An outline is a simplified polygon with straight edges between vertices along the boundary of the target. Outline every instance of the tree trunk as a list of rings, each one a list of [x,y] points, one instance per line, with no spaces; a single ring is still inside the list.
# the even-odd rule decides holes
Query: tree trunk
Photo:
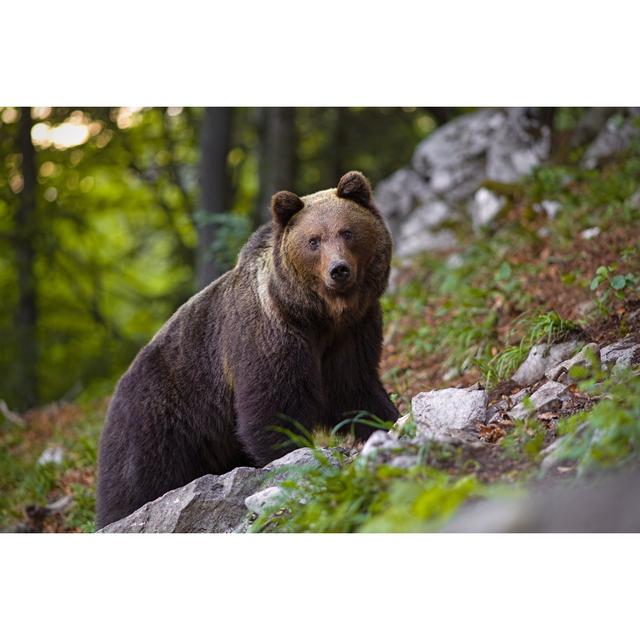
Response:
[[[337,185],[340,179],[347,171],[344,158],[346,153],[347,146],[348,124],[348,108],[343,107],[334,108],[335,118],[332,147],[333,183]]]
[[[277,107],[273,108],[260,108],[258,115],[259,147],[259,164],[260,192],[255,220],[257,225],[271,220],[270,203],[272,195],[276,192],[282,190],[294,190],[296,174],[296,151],[295,108]]]
[[[36,190],[37,186],[35,150],[31,138],[32,119],[29,107],[22,107],[18,138],[18,150],[22,158],[22,170],[23,184],[15,219],[15,252],[18,286],[18,298],[15,317],[18,357],[16,364],[17,396],[22,409],[36,405],[38,401],[38,390],[37,369],[39,353],[37,338],[37,295],[34,268],[36,254],[34,246],[34,234],[36,222]]]
[[[205,108],[201,129],[199,177],[200,181],[200,210],[205,214],[222,214],[228,211],[230,204],[230,178],[227,166],[227,157],[229,152],[232,114],[232,109],[227,107]],[[198,227],[198,243],[196,259],[196,284],[199,291],[222,274],[225,268],[216,261],[212,254],[211,247],[216,238],[220,221],[206,221]]]

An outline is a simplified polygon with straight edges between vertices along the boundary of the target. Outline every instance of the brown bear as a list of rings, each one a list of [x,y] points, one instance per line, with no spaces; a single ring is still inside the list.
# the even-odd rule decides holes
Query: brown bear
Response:
[[[139,354],[116,386],[100,442],[97,500],[97,525],[98,529],[131,513],[145,503],[204,474],[222,474],[238,466],[262,466],[296,448],[275,426],[291,428],[294,420],[309,428],[335,425],[350,412],[364,410],[386,421],[395,421],[399,414],[382,386],[378,373],[382,342],[380,297],[387,285],[392,247],[389,231],[374,204],[369,183],[361,173],[352,171],[342,177],[337,187],[301,198],[290,192],[282,191],[272,196],[272,222],[257,230],[240,252],[236,266],[182,305]],[[356,437],[364,440],[373,430],[361,424],[355,426]]]

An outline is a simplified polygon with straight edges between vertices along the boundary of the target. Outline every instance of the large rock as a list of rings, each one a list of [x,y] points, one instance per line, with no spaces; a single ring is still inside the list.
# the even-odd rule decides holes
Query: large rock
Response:
[[[475,390],[452,388],[420,393],[412,399],[412,413],[419,433],[424,436],[437,439],[448,436],[457,431],[474,431],[477,423],[482,423],[486,420],[487,400],[487,393],[483,390]]]
[[[452,202],[460,202],[469,198],[487,177],[486,166],[486,155],[497,133],[507,120],[506,112],[501,109],[481,109],[472,113],[457,118],[437,129],[417,147],[412,162],[414,170],[429,182],[434,192],[442,195]]]
[[[221,476],[207,475],[197,479],[185,486],[171,491],[152,502],[146,504],[130,515],[100,530],[103,533],[191,533],[210,532],[227,533],[235,530],[246,514],[245,498],[256,492],[269,473],[266,469],[239,467]]]
[[[596,168],[602,161],[626,151],[630,146],[633,140],[640,138],[640,129],[637,124],[639,108],[628,108],[625,114],[616,114],[609,118],[605,126],[586,150],[582,161],[584,166],[588,168]]]
[[[396,254],[402,258],[422,251],[449,250],[456,247],[456,238],[450,231],[439,228],[442,223],[457,219],[470,209],[471,200],[475,198],[471,210],[476,227],[485,224],[498,212],[504,201],[498,196],[487,196],[486,190],[475,196],[485,180],[512,182],[527,174],[548,156],[550,139],[548,127],[542,123],[541,113],[538,109],[516,108],[501,109],[485,108],[457,118],[437,129],[418,145],[413,157],[411,168],[402,168],[378,184],[375,195],[378,206],[390,226],[396,245]]]
[[[272,491],[257,497],[255,495],[297,473],[302,474],[309,468],[316,468],[326,462],[335,466],[339,464],[335,449],[320,449],[316,452],[308,448],[301,448],[293,451],[262,468],[239,467],[223,475],[205,475],[180,488],[170,491],[157,499],[144,505],[132,514],[100,530],[105,533],[133,533],[208,532],[225,533],[242,530],[248,512],[246,502],[248,498],[252,508],[276,496]]]
[[[533,108],[512,108],[507,110],[507,117],[504,126],[500,127],[491,141],[487,153],[487,160],[486,171],[488,179],[506,183],[511,183],[528,174],[549,156],[551,140],[551,135],[549,127],[543,123],[541,109]]]
[[[517,384],[521,386],[528,386],[543,378],[546,372],[550,369],[573,355],[579,346],[579,342],[572,341],[549,346],[544,344],[536,345],[532,347],[526,359],[512,376],[512,380]]]
[[[463,507],[443,529],[447,532],[471,532],[478,533],[501,532],[603,532],[640,532],[640,501],[637,496],[640,489],[640,474],[627,472],[613,476],[598,479],[587,485],[575,486],[540,487],[528,496],[520,499],[495,499],[475,502]]]

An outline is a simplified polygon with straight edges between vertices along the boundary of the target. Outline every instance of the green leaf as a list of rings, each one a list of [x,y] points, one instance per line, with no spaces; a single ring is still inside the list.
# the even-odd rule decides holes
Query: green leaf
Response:
[[[616,290],[620,290],[624,288],[627,284],[627,279],[622,275],[615,275],[611,280],[611,286]]]

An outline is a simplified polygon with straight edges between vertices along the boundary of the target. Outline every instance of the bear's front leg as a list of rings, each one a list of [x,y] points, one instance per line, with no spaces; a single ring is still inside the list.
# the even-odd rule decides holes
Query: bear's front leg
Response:
[[[257,465],[262,466],[300,447],[277,428],[283,428],[298,434],[297,422],[310,431],[323,421],[323,417],[319,368],[308,347],[305,343],[290,336],[280,336],[278,347],[266,349],[267,345],[263,344],[260,348],[244,350],[246,355],[234,368],[234,389],[238,436],[245,450],[253,459]]]

